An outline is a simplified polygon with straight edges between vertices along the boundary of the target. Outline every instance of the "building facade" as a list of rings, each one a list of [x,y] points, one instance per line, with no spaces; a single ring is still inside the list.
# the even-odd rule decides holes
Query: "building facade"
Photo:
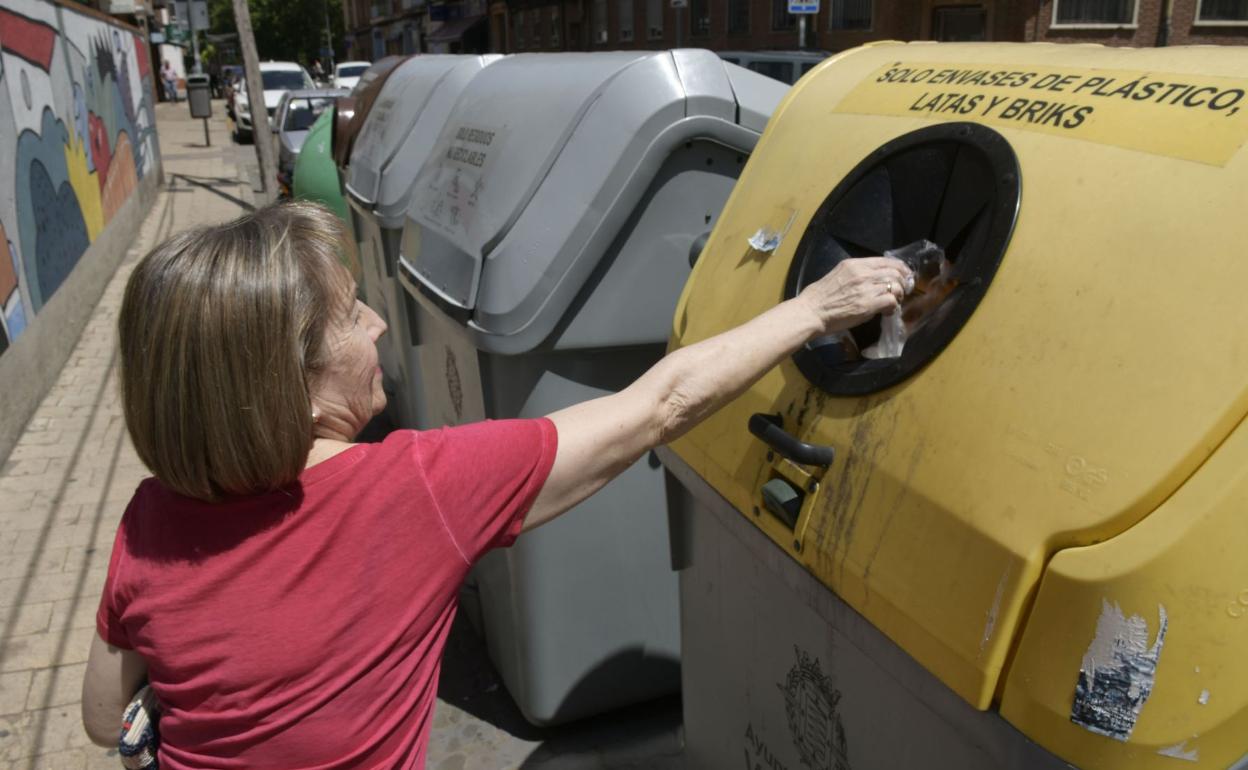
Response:
[[[407,55],[419,53],[483,53],[489,50],[485,0],[344,0],[343,8],[348,59],[374,62],[388,55]]]
[[[642,49],[701,47],[716,50],[791,50],[801,48],[835,52],[876,40],[1003,41],[1076,42],[1140,46],[1195,44],[1248,44],[1248,0],[1168,0],[1109,0],[823,0],[819,14],[808,17],[806,39],[799,44],[797,18],[787,12],[787,0],[685,0],[685,7],[673,8],[671,0],[494,0],[489,9],[489,50],[500,52]]]
[[[403,55],[423,52],[423,40],[426,30],[427,0],[344,0],[343,5],[346,52],[346,60],[375,61],[389,55]]]
[[[1218,44],[1223,45],[1248,45],[1248,0],[1044,0],[1028,23],[1028,39],[1135,46]]]
[[[1134,46],[1205,44],[1248,44],[1248,0],[822,0],[819,13],[808,17],[804,40],[799,41],[797,17],[788,13],[786,0],[675,0],[628,0],[344,0],[350,58],[374,61],[386,55],[420,53],[580,51],[698,47],[716,50],[793,50],[801,48],[834,52],[879,40],[989,41],[1039,41]]]

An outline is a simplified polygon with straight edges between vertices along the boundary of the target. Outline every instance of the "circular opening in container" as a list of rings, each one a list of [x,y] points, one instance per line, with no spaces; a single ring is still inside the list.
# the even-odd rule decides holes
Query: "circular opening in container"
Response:
[[[881,320],[878,316],[843,334],[816,339],[795,353],[794,360],[807,379],[832,395],[860,395],[881,390],[904,380],[941,352],[963,326],[987,290],[1008,245],[1021,197],[1017,158],[1005,138],[988,127],[971,123],[952,123],[925,128],[900,136],[879,148],[855,167],[833,190],[816,213],[800,241],[786,284],[786,297],[792,297],[847,258],[878,255],[926,240],[942,248],[945,257],[935,278],[920,281],[920,290],[908,297],[902,313],[909,334],[899,358],[864,358],[881,339]]]

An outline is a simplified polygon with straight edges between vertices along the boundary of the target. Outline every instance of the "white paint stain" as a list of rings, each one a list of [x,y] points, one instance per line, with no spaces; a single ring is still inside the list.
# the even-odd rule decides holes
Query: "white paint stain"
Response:
[[[1191,762],[1198,762],[1199,758],[1198,749],[1193,748],[1189,750],[1186,745],[1187,741],[1183,741],[1178,744],[1157,750],[1157,754]]]
[[[1208,704],[1210,696],[1210,691],[1204,688],[1198,698],[1198,703],[1203,706]]]
[[[1129,738],[1143,706],[1151,694],[1168,624],[1165,608],[1159,604],[1159,624],[1156,638],[1152,646],[1148,646],[1149,634],[1147,622],[1137,614],[1127,618],[1118,604],[1103,600],[1103,609],[1097,623],[1096,634],[1083,658],[1071,713],[1071,721],[1091,731],[1123,742]]]
[[[1008,566],[998,584],[993,602],[986,614],[986,621],[978,657],[982,657],[991,638],[998,618],[1001,604],[1010,573]]]

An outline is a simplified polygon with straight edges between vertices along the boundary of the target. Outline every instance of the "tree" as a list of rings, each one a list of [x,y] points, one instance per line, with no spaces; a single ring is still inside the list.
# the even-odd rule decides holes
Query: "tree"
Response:
[[[248,0],[257,48],[261,60],[295,61],[308,66],[314,58],[324,59],[320,51],[325,43],[325,22],[327,10],[333,38],[336,58],[341,59],[341,54],[345,53],[342,0]],[[214,33],[235,32],[232,0],[209,0],[211,28]]]

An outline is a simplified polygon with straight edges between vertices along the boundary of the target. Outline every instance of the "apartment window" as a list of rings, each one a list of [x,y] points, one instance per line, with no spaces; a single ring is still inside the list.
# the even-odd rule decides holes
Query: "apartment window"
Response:
[[[1201,0],[1196,22],[1248,22],[1248,0]]]
[[[646,10],[647,36],[649,40],[661,40],[664,35],[663,18],[664,8],[664,4],[663,0],[647,0]]]
[[[795,29],[797,25],[796,21],[796,17],[788,12],[788,4],[787,0],[772,0],[771,5],[771,27],[773,31],[782,31]]]
[[[513,21],[513,46],[515,50],[522,50],[525,46],[525,11],[517,11]]]
[[[872,30],[872,6],[873,0],[831,0],[829,7],[829,30]]]
[[[727,31],[728,35],[741,34],[748,34],[750,17],[750,0],[728,0],[727,7]]]
[[[607,0],[593,0],[591,12],[592,13],[591,28],[593,37],[591,42],[594,44],[604,44],[608,42],[608,26],[607,11],[608,5]]]
[[[690,32],[691,36],[700,37],[708,36],[710,32],[710,4],[709,0],[690,0]]]
[[[530,12],[529,17],[532,25],[531,34],[532,44],[533,48],[538,49],[543,47],[544,28],[543,9],[536,9]]]
[[[1135,20],[1135,0],[1056,0],[1054,15],[1054,25],[1132,25]]]
[[[634,40],[634,5],[633,0],[618,0],[617,10],[618,14],[618,38],[620,42],[629,42]]]
[[[950,6],[933,8],[932,39],[943,42],[981,42],[988,40],[987,27],[987,12],[983,6]]]
[[[550,10],[550,46],[557,49],[561,47],[561,31],[560,10],[559,6],[552,6]]]

